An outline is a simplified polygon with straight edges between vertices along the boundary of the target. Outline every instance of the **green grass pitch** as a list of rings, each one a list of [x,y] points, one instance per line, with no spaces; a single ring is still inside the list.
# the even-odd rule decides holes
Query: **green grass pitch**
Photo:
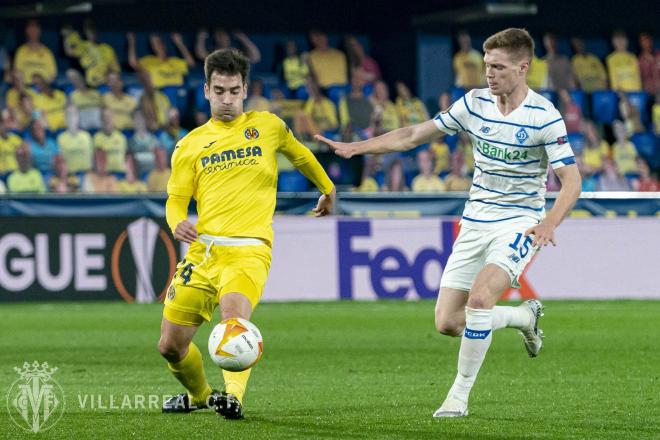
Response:
[[[174,394],[182,391],[156,350],[162,306],[113,303],[1,304],[0,309],[0,438],[212,439],[381,439],[521,439],[525,438],[626,439],[660,438],[660,324],[660,302],[547,302],[542,325],[546,333],[546,345],[539,358],[528,359],[519,335],[508,329],[497,331],[471,397],[469,418],[436,420],[430,416],[442,401],[453,380],[460,339],[440,336],[433,329],[433,302],[372,302],[288,303],[260,305],[253,318],[265,337],[265,355],[253,372],[246,398],[246,420],[229,422],[206,410],[184,415],[162,414],[159,408],[91,409],[90,399],[80,408],[85,395],[107,407],[111,395],[117,407],[125,396]],[[52,429],[35,435],[21,430],[9,419],[5,394],[18,377],[13,368],[34,359],[60,368],[54,377],[64,390],[66,403],[64,415]],[[205,356],[206,370],[212,386],[221,386],[221,374]],[[211,325],[204,325],[195,340],[204,354]]]

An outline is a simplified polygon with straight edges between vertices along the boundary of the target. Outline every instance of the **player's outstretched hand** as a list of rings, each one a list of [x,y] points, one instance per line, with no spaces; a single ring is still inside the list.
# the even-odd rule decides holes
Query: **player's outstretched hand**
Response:
[[[525,236],[533,235],[534,237],[532,244],[533,247],[537,247],[546,246],[551,243],[554,247],[556,244],[554,237],[554,232],[555,228],[554,226],[543,221],[543,222],[530,228],[525,232]]]
[[[184,220],[177,225],[174,232],[174,239],[188,243],[192,243],[196,240],[197,236],[197,231],[194,225],[188,221]]]
[[[336,196],[336,190],[333,188],[332,192],[328,195],[322,194],[319,199],[316,207],[311,210],[315,213],[315,217],[322,217],[331,214],[333,210]]]
[[[321,135],[318,134],[313,137],[317,140],[326,144],[339,156],[348,159],[352,157],[355,153],[354,147],[349,143],[345,143],[333,141]]]

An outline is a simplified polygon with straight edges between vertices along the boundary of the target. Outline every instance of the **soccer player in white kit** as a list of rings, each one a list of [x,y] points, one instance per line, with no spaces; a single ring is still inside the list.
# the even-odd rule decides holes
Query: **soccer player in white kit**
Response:
[[[510,28],[490,36],[483,44],[488,88],[473,90],[431,120],[412,126],[398,129],[378,137],[356,143],[338,143],[317,135],[317,139],[327,143],[340,157],[349,158],[357,154],[405,151],[430,141],[440,130],[449,134],[466,131],[469,135],[473,146],[475,165],[473,182],[461,221],[461,229],[443,273],[435,313],[436,328],[442,334],[462,337],[458,360],[458,374],[443,403],[433,415],[437,417],[460,417],[468,415],[468,397],[492,339],[492,331],[504,328],[519,329],[529,356],[537,356],[543,344],[543,335],[537,324],[544,306],[537,300],[529,300],[516,307],[494,305],[509,287],[519,287],[518,278],[536,251],[550,243],[555,245],[554,231],[575,203],[581,191],[581,180],[562,118],[551,102],[533,91],[525,83],[534,48],[533,40],[525,29]],[[552,209],[545,214],[545,184],[548,165],[552,166],[562,185]]]

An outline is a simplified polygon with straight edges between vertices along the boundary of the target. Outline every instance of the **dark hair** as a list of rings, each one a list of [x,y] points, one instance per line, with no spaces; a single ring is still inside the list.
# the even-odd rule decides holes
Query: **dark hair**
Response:
[[[484,51],[495,49],[503,49],[517,57],[531,60],[534,52],[534,42],[531,36],[525,29],[513,28],[509,28],[490,36],[483,44]]]
[[[216,50],[207,56],[205,60],[204,67],[205,77],[207,84],[210,84],[211,77],[214,72],[233,76],[234,75],[241,74],[243,84],[247,83],[250,65],[248,59],[238,50],[234,48],[220,49]]]

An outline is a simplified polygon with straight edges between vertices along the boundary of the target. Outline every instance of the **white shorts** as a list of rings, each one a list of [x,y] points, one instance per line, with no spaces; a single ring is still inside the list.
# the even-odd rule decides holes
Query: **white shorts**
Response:
[[[527,229],[539,223],[535,220],[530,218],[523,218],[473,229],[465,226],[463,221],[461,229],[442,275],[440,286],[455,289],[470,291],[478,273],[488,264],[494,264],[506,271],[511,280],[511,287],[520,288],[518,279],[533,256],[539,248],[532,248],[532,236],[525,237],[524,234]]]

